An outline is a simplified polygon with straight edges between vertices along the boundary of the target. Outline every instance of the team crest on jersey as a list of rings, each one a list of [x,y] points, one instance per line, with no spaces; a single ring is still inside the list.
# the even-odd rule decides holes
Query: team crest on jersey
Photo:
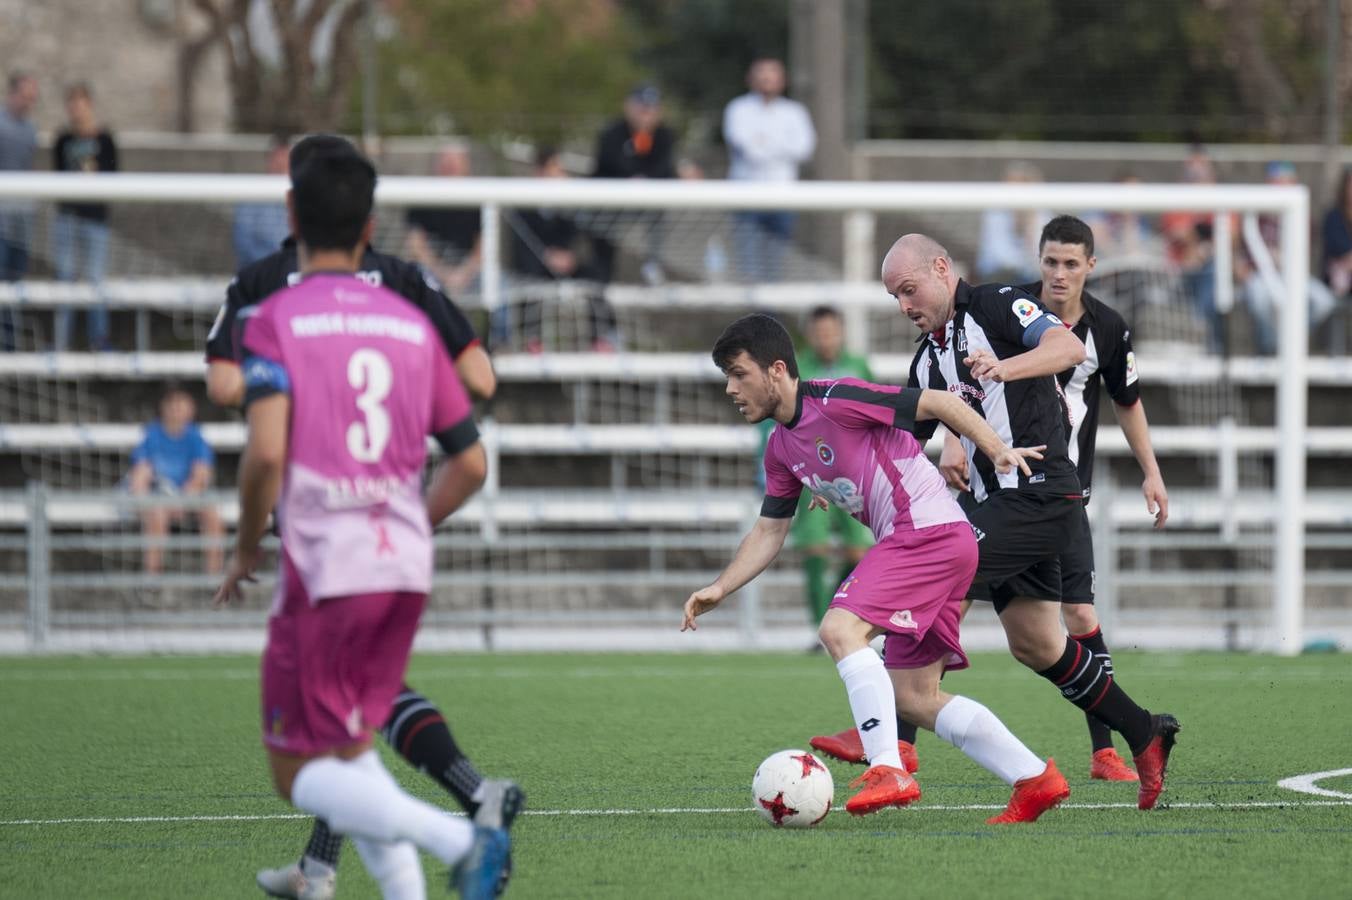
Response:
[[[1128,386],[1134,383],[1138,380],[1138,371],[1134,351],[1129,351],[1126,356],[1126,377],[1125,382]]]
[[[828,466],[833,465],[835,458],[834,449],[821,437],[817,437],[815,442],[817,457],[823,464]]]
[[[1044,314],[1042,310],[1032,301],[1025,298],[1019,298],[1014,301],[1011,308],[1021,324],[1025,328]]]
[[[957,332],[955,344],[957,353],[967,353],[967,338],[965,329],[961,329]]]

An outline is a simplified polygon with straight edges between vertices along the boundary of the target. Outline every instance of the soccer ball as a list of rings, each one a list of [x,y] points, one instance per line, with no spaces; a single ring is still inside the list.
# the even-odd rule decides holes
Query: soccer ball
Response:
[[[771,755],[760,764],[753,779],[753,802],[760,815],[776,827],[804,828],[814,826],[827,816],[832,804],[834,788],[831,773],[817,757],[804,750],[784,750]]]

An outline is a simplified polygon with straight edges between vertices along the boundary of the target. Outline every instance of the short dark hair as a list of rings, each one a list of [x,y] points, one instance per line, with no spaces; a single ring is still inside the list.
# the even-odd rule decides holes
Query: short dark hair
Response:
[[[767,369],[778,360],[784,361],[788,374],[796,379],[800,376],[792,339],[783,325],[774,317],[764,313],[754,313],[737,319],[726,328],[713,346],[712,357],[716,365],[725,372],[737,356],[745,352],[760,366]]]
[[[304,136],[292,146],[289,152],[288,165],[289,174],[294,181],[297,173],[309,159],[320,153],[336,154],[349,153],[355,156],[359,156],[357,149],[350,141],[336,134],[318,133]]]
[[[1072,215],[1059,215],[1050,220],[1042,230],[1038,247],[1040,252],[1047,242],[1081,245],[1085,248],[1086,258],[1094,256],[1094,237],[1091,227],[1082,220]]]
[[[364,157],[354,152],[323,152],[312,155],[294,174],[292,180],[292,194],[299,241],[309,250],[355,250],[360,242],[363,230],[372,212],[376,179],[375,169]]]
[[[8,92],[12,94],[18,91],[22,84],[26,81],[33,80],[33,76],[24,70],[15,69],[11,71],[8,76]]]
[[[78,97],[92,102],[93,96],[92,91],[88,83],[83,81],[78,81],[70,84],[66,87],[65,94],[65,99],[68,101]]]
[[[826,318],[834,318],[838,320],[843,320],[843,316],[839,309],[831,305],[823,304],[813,307],[809,311],[805,320],[809,323],[814,323],[819,320]]]
[[[560,156],[560,151],[558,147],[550,144],[540,144],[535,150],[533,160],[534,166],[538,169],[542,169],[550,163],[551,161]]]

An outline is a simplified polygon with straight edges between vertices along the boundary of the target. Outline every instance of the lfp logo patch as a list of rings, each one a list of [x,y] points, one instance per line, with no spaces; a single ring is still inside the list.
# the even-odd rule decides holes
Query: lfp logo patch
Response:
[[[1011,308],[1022,326],[1026,327],[1041,316],[1043,312],[1034,302],[1025,298],[1021,298],[1014,301]]]
[[[829,466],[833,465],[835,457],[833,448],[821,437],[816,437],[816,450],[819,460],[825,465]]]

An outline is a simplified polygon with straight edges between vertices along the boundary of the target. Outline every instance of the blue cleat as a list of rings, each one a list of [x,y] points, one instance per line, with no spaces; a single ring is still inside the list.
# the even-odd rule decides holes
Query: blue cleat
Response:
[[[510,848],[510,838],[505,829],[475,826],[474,841],[465,857],[451,871],[451,885],[463,900],[489,900],[496,896],[499,882],[508,859]]]

